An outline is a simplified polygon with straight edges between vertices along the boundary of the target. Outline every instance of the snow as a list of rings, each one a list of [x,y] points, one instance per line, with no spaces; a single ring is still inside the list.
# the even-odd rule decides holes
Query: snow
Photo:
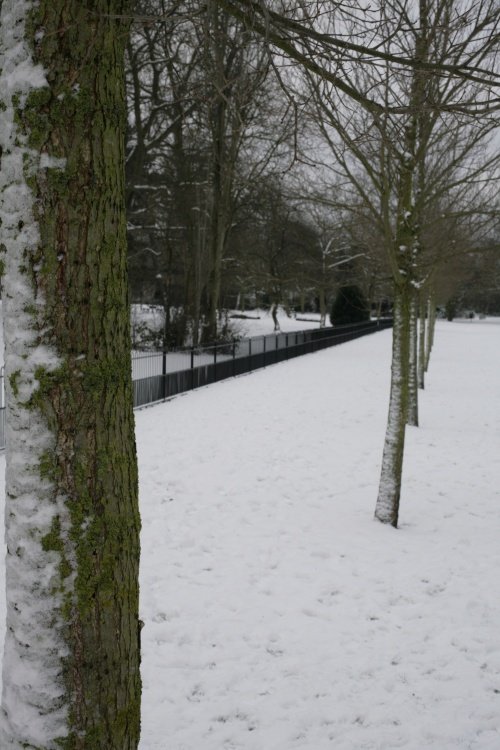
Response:
[[[60,652],[64,646],[54,606],[54,584],[59,557],[58,553],[43,551],[40,541],[50,530],[54,518],[60,515],[62,528],[67,514],[62,497],[54,500],[51,483],[40,480],[39,465],[43,453],[54,449],[54,438],[42,417],[27,405],[38,387],[37,370],[41,364],[48,372],[59,364],[57,352],[40,343],[40,321],[44,306],[43,295],[36,288],[30,266],[40,243],[39,229],[33,213],[35,198],[26,180],[26,175],[50,164],[29,147],[27,136],[17,123],[14,108],[23,106],[30,92],[47,85],[42,68],[34,64],[25,37],[25,22],[34,7],[34,3],[21,0],[4,0],[1,9],[0,40],[0,88],[3,93],[3,105],[0,109],[0,148],[2,156],[0,175],[0,221],[5,254],[4,331],[6,345],[5,378],[9,415],[6,432],[7,449],[11,457],[6,478],[9,502],[5,515],[7,543],[10,551],[7,561],[9,627],[6,638],[0,730],[0,744],[4,750],[41,744],[52,747],[52,740],[63,735],[67,724],[66,709],[61,707]],[[13,727],[20,741],[10,742]],[[30,650],[29,644],[36,641],[39,647]]]
[[[231,310],[227,312],[231,332],[237,338],[268,335],[274,333],[274,322],[270,310],[259,309],[248,311],[242,311]],[[136,344],[144,343],[144,329],[153,334],[161,332],[164,325],[164,311],[162,306],[142,304],[131,304],[131,324],[133,339]],[[320,322],[320,313],[293,314],[287,315],[282,307],[278,307],[278,319],[281,332],[291,332],[319,328]]]
[[[136,413],[143,523],[141,585],[144,699],[141,750],[396,750],[499,750],[500,646],[498,635],[500,616],[499,411],[500,323],[476,320],[457,324],[439,321],[431,364],[420,407],[421,427],[408,430],[399,530],[373,521],[388,400],[391,333],[387,331],[192,392]]]
[[[293,340],[287,341],[285,334],[319,328],[320,314],[311,313],[304,317],[290,317],[280,308],[278,314],[280,332],[274,332],[274,324],[270,311],[260,310],[244,313],[245,318],[230,319],[232,334],[238,338],[234,346],[234,354],[235,358],[249,356],[250,350],[255,355],[274,348],[284,348],[289,345],[293,345]],[[216,347],[209,346],[191,351],[189,347],[164,353],[155,350],[149,351],[134,349],[132,353],[132,379],[137,380],[162,374],[183,371],[190,368],[193,361],[194,367],[214,363],[214,353],[218,362],[233,358],[233,353],[222,345]],[[163,308],[153,305],[145,305],[133,304],[131,311],[133,338],[136,342],[141,338],[141,332],[144,325],[152,332],[161,330],[163,323]],[[248,340],[251,336],[251,346]],[[301,343],[300,337],[296,343]]]
[[[230,318],[231,327],[235,329],[241,337],[249,337],[273,334],[274,329],[274,324],[272,316],[269,310],[261,309],[257,309],[243,314],[249,317],[245,319],[237,318]],[[285,333],[319,328],[320,318],[319,313],[292,313],[288,317],[282,307],[278,307],[278,319],[281,332]],[[232,311],[231,315],[238,315],[242,313],[236,311]],[[331,324],[327,319],[327,326]]]

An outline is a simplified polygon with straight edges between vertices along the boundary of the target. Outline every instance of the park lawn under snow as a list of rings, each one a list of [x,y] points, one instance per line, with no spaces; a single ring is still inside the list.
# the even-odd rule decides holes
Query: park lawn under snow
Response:
[[[227,319],[232,335],[237,338],[243,338],[268,335],[274,333],[274,322],[270,310],[257,308],[253,310],[238,311],[234,310],[227,312]],[[131,322],[133,338],[140,338],[139,331],[142,326],[146,326],[151,331],[161,331],[164,325],[164,315],[163,308],[157,305],[133,304],[131,308]],[[277,313],[280,329],[284,333],[318,328],[320,323],[320,313],[290,313],[288,316],[281,305]],[[326,322],[330,326],[329,317]]]
[[[500,497],[498,488],[500,475],[500,323],[439,323],[426,390],[421,397],[421,427],[408,430],[399,531],[373,521],[388,399],[391,333],[387,331],[200,390],[136,413],[143,526],[141,575],[144,703],[141,750],[444,750],[498,750],[500,746]]]
[[[256,309],[251,311],[245,311],[242,315],[247,316],[243,318],[237,317],[230,317],[231,328],[241,337],[250,337],[273,334],[274,330],[274,322],[270,310],[260,309]],[[288,316],[282,307],[279,307],[277,313],[280,329],[284,333],[304,330],[315,329],[319,328],[320,318],[320,313],[292,313]],[[230,316],[236,316],[242,314],[236,311],[231,311]],[[331,326],[329,318],[327,318],[326,325]]]
[[[142,580],[144,706],[142,750],[217,750],[243,748],[250,750],[356,750],[379,748],[498,750],[500,703],[500,610],[499,415],[500,326],[477,323],[440,324],[421,412],[421,428],[409,430],[400,531],[372,521],[385,424],[389,381],[390,331],[210,387],[137,414],[144,527]]]

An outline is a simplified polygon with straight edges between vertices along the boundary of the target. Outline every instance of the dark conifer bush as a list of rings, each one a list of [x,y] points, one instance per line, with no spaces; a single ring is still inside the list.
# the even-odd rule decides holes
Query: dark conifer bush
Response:
[[[445,307],[446,320],[453,321],[457,314],[457,297],[452,297],[447,300]]]
[[[363,293],[359,287],[355,285],[349,285],[340,288],[338,293],[333,303],[330,318],[332,325],[339,325],[351,323],[361,322],[369,320],[369,307],[366,299]]]

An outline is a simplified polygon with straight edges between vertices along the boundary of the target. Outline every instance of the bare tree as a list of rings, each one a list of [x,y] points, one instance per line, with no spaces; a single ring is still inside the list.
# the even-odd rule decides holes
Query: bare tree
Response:
[[[164,304],[166,323],[171,315],[177,316],[178,326],[171,336],[181,344],[189,330],[195,344],[202,327],[205,340],[216,338],[218,312],[229,237],[253,182],[282,159],[289,147],[287,143],[290,116],[283,94],[268,76],[269,58],[267,48],[213,2],[199,12],[186,1],[172,15],[163,0],[149,0],[144,9],[150,11],[137,20],[129,47],[129,118],[130,122],[128,172],[129,182],[129,220],[135,289],[143,267],[149,268],[149,294],[154,285],[156,297]]]
[[[482,71],[495,62],[498,16],[487,3],[458,11],[446,0],[433,4],[420,0],[416,15],[412,4],[398,2],[382,4],[376,30],[383,53],[380,64],[364,66],[355,59],[337,61],[337,67],[359,92],[371,92],[353,105],[339,95],[339,88],[326,77],[320,80],[309,73],[309,83],[316,97],[319,127],[333,154],[332,171],[348,185],[344,188],[343,207],[347,210],[361,206],[370,217],[385,246],[394,284],[394,332],[390,406],[376,515],[381,521],[397,525],[406,422],[418,424],[416,331],[418,293],[436,261],[435,244],[424,242],[424,225],[431,220],[431,207],[440,206],[442,215],[450,216],[450,202],[457,204],[453,215],[465,215],[472,210],[470,195],[479,176],[491,169],[495,157],[484,155],[474,166],[483,143],[496,124],[488,107],[493,105],[489,88],[484,96],[479,83],[468,76],[443,76],[448,60],[456,72],[473,61],[481,62]],[[398,58],[418,62],[413,66],[393,69],[390,49],[395,47]],[[483,95],[482,109],[473,108]]]

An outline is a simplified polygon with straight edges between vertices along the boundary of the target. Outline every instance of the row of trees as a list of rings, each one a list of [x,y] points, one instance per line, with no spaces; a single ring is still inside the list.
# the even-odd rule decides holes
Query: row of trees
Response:
[[[488,148],[499,121],[493,116],[497,97],[487,88],[487,74],[449,77],[433,73],[432,66],[449,59],[473,61],[476,70],[482,65],[493,70],[498,48],[498,12],[494,4],[483,3],[466,12],[446,0],[421,0],[417,3],[385,2],[378,7],[375,36],[386,56],[395,47],[400,55],[420,64],[409,69],[391,66],[387,58],[377,65],[366,65],[363,56],[349,60],[350,75],[362,97],[356,104],[346,104],[335,83],[307,72],[316,108],[315,122],[329,149],[331,170],[342,180],[343,190],[331,203],[337,208],[361,215],[384,250],[392,278],[394,305],[394,331],[390,405],[376,515],[381,521],[397,525],[406,424],[418,425],[418,381],[423,388],[425,353],[422,345],[419,369],[417,351],[417,322],[419,307],[423,342],[427,303],[435,297],[433,283],[452,258],[471,250],[471,244],[482,241],[484,228],[491,232],[491,217],[498,214],[498,150]],[[347,21],[332,14],[326,33],[338,38]],[[359,22],[357,17],[348,26],[352,38]]]
[[[127,165],[127,200],[129,211],[129,237],[132,290],[135,298],[151,300],[152,295],[166,308],[167,343],[183,343],[189,335],[196,344],[199,337],[217,339],[217,314],[221,297],[222,279],[227,270],[227,262],[234,263],[236,285],[238,277],[238,260],[232,255],[228,259],[228,241],[237,221],[242,236],[254,203],[253,220],[263,207],[266,177],[283,167],[289,148],[290,114],[276,106],[276,83],[269,75],[270,63],[267,47],[213,2],[201,10],[188,2],[179,4],[176,14],[168,13],[168,3],[152,0],[143,4],[144,22],[135,24],[127,50],[129,121]],[[275,220],[287,223],[282,215]]]
[[[478,205],[466,216],[457,216],[471,196],[474,177],[482,176],[484,205],[488,203],[480,158],[475,175],[468,170],[495,124],[491,116],[491,102],[471,105],[479,88],[490,85],[480,66],[493,49],[487,44],[473,63],[478,75],[467,72],[465,63],[448,65],[446,80],[455,72],[452,86],[430,74],[433,56],[440,61],[474,55],[474,38],[454,38],[465,16],[438,5],[407,14],[400,3],[385,4],[367,18],[360,7],[350,16],[323,3],[304,6],[301,22],[275,12],[264,19],[245,2],[227,6],[229,14],[216,1],[197,13],[188,1],[178,5],[174,15],[158,0],[143,3],[127,48],[128,103],[127,188],[130,278],[133,300],[159,303],[165,308],[165,346],[216,339],[221,333],[217,326],[217,311],[253,300],[304,306],[312,301],[323,314],[338,285],[356,280],[373,303],[387,296],[394,281],[394,261],[386,251],[394,230],[388,218],[403,154],[413,147],[419,165],[405,168],[423,175],[422,163],[436,157],[430,194],[421,201],[434,209],[434,217],[426,216],[425,248],[437,247],[442,267],[433,273],[436,286],[445,267],[448,283],[478,272],[466,251],[481,247]],[[346,100],[336,70],[343,71],[348,64],[356,81],[357,96]],[[340,39],[346,30],[356,52],[332,53],[329,40]],[[283,65],[269,44],[270,40],[296,58],[301,65]],[[362,42],[368,37],[377,42],[378,64],[368,63]],[[477,35],[493,13],[493,5],[477,9]],[[462,135],[472,115],[485,114],[475,135]],[[317,71],[311,61],[329,57],[334,64]],[[398,58],[422,63],[423,69],[392,64]],[[286,35],[294,31],[299,49],[288,49]],[[462,183],[462,204],[450,211],[460,192],[458,181]],[[439,153],[451,154],[447,165],[439,162]],[[484,218],[491,224],[491,204]],[[449,274],[451,256],[457,272]],[[462,163],[460,153],[468,154],[468,164]],[[411,109],[419,115],[404,118]],[[314,18],[322,18],[319,31]]]
[[[173,215],[176,252],[184,260],[198,258],[184,278],[185,303],[173,308],[183,312],[176,342],[185,338],[187,325],[196,344],[200,328],[209,339],[217,337],[217,311],[226,300],[244,299],[246,293],[260,288],[272,304],[313,294],[325,320],[326,300],[342,278],[339,264],[361,284],[370,298],[390,295],[394,302],[394,341],[390,408],[376,517],[397,526],[406,423],[418,425],[418,386],[423,387],[427,361],[425,323],[436,304],[438,288],[450,296],[465,267],[478,271],[473,252],[489,253],[498,206],[498,150],[491,146],[497,127],[498,8],[492,0],[460,6],[447,0],[384,1],[367,11],[355,3],[350,9],[322,0],[301,5],[300,10],[258,7],[247,1],[218,3],[213,0],[199,15],[183,5],[181,12],[182,35],[164,21],[163,36],[183,46],[183,55],[176,46],[177,79],[203,86],[204,98],[191,91],[188,114],[176,111],[175,127],[188,129],[196,121],[197,172],[170,186],[165,195],[177,208]],[[135,86],[132,144],[142,142],[140,121],[156,112],[154,96],[143,96],[140,109]],[[168,323],[170,316],[175,253],[166,237],[169,267],[158,273]],[[179,174],[170,153],[183,137],[165,137],[165,174]],[[133,80],[136,66],[132,52],[150,33],[147,19],[131,42],[130,69]],[[196,241],[186,253],[191,229],[185,213],[196,216]],[[172,75],[163,99],[179,100]],[[161,238],[154,248],[149,243],[145,250],[165,259]],[[151,94],[154,74],[144,75]],[[150,44],[147,65],[154,64]],[[184,165],[190,161],[183,151],[180,161]],[[418,317],[422,326],[417,339]]]
[[[142,5],[144,17],[134,25],[127,51],[127,80],[128,86],[127,191],[130,280],[133,300],[160,303],[166,311],[165,346],[218,338],[217,314],[221,307],[233,307],[247,299],[302,306],[313,300],[323,314],[337,285],[355,276],[373,299],[378,281],[383,287],[383,274],[368,273],[369,263],[354,262],[367,254],[370,240],[353,236],[354,219],[314,198],[305,185],[311,183],[311,159],[305,155],[307,141],[316,140],[312,108],[299,105],[267,43],[213,3],[195,13],[189,2],[179,4],[176,15],[169,14],[164,3],[152,0]]]
[[[498,107],[498,7],[493,0],[385,0],[368,6],[325,1],[267,5],[249,0],[210,0],[204,5],[150,0],[137,8],[127,0],[23,0],[1,0],[0,215],[5,268],[4,304],[8,411],[6,514],[7,524],[7,634],[4,657],[0,744],[13,750],[137,750],[140,710],[138,588],[139,522],[130,372],[130,339],[126,268],[126,217],[128,222],[132,266],[148,257],[167,309],[182,306],[191,336],[215,337],[225,266],[231,264],[237,288],[266,284],[275,299],[298,280],[324,294],[331,270],[357,261],[371,283],[391,281],[395,318],[390,409],[376,517],[397,525],[405,426],[416,421],[416,310],[434,310],[432,299],[443,269],[473,248],[495,247],[491,227],[497,205],[487,192],[495,177],[495,160],[487,146]],[[124,53],[128,58],[128,114],[124,83]],[[421,325],[427,356],[432,338]]]

